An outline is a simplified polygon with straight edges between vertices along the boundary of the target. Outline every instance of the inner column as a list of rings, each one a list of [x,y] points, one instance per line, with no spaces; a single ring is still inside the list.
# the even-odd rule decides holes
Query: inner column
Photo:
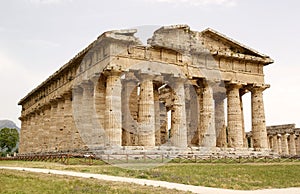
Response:
[[[138,139],[139,145],[144,146],[155,146],[155,114],[154,99],[154,95],[153,76],[145,74],[141,74],[140,91],[140,96],[139,107],[138,118],[139,126]]]
[[[214,111],[214,105],[213,92],[212,88],[206,80],[203,80],[200,85],[201,89],[200,106],[200,128],[199,141],[199,145],[205,147],[215,147],[216,145],[216,137]]]
[[[282,133],[282,139],[281,143],[282,147],[282,155],[288,155],[289,153],[288,145],[288,141],[287,138],[288,134],[284,133],[283,135]]]
[[[173,146],[180,147],[187,147],[187,132],[186,119],[185,98],[184,80],[183,80],[179,78],[178,79],[174,79],[174,81],[172,85],[174,92],[174,101],[173,108],[171,116],[171,142]]]
[[[225,122],[224,107],[224,98],[226,97],[221,94],[220,94],[215,97],[215,118],[216,136],[216,146],[219,147],[227,147],[226,126]]]

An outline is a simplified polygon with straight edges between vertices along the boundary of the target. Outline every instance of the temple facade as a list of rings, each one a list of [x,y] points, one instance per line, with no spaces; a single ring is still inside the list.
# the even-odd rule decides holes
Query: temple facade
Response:
[[[18,104],[22,106],[21,121],[21,135],[19,149],[20,153],[62,152],[108,148],[141,147],[147,148],[170,147],[184,149],[189,147],[228,148],[240,149],[250,147],[245,134],[242,96],[246,93],[251,92],[252,123],[251,146],[255,149],[276,149],[275,141],[271,142],[267,132],[264,108],[263,91],[270,86],[264,82],[264,67],[274,62],[271,58],[235,41],[212,29],[207,29],[201,32],[193,31],[187,25],[164,26],[155,31],[146,46],[135,36],[136,30],[120,30],[105,32],[92,43],[22,99]],[[295,151],[292,147],[290,153]],[[228,104],[226,109],[223,104]]]

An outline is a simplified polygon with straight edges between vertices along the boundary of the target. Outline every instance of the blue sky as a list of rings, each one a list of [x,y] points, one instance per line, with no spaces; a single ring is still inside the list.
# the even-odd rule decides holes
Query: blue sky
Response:
[[[108,1],[90,0],[0,0],[0,92],[0,119],[9,119],[14,121],[19,125],[20,108],[16,103],[25,95],[63,65],[104,31],[146,25],[156,25],[187,24],[194,30],[201,31],[208,27],[212,28],[224,34],[273,58],[275,63],[265,67],[266,83],[271,84],[271,88],[265,91],[264,95],[267,125],[291,123],[296,123],[300,128],[300,121],[298,117],[298,109],[300,109],[300,93],[298,84],[300,80],[299,72],[300,68],[298,60],[300,40],[299,36],[300,32],[299,13],[300,1],[292,0],[281,1],[277,0],[136,0],[112,0]],[[249,93],[244,98],[246,127],[249,131],[251,122]]]

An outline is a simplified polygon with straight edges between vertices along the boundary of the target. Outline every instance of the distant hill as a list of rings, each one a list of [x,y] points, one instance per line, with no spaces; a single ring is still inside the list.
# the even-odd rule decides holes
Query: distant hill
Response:
[[[20,129],[13,121],[7,120],[0,120],[0,129],[5,128],[14,128],[18,130],[20,133]]]

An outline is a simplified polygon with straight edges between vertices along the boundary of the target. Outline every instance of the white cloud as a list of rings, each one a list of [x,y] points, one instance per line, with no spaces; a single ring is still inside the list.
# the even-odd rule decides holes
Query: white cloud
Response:
[[[153,1],[165,3],[180,4],[188,4],[194,6],[202,6],[213,5],[226,6],[231,7],[236,5],[236,0],[147,0],[149,1]]]

